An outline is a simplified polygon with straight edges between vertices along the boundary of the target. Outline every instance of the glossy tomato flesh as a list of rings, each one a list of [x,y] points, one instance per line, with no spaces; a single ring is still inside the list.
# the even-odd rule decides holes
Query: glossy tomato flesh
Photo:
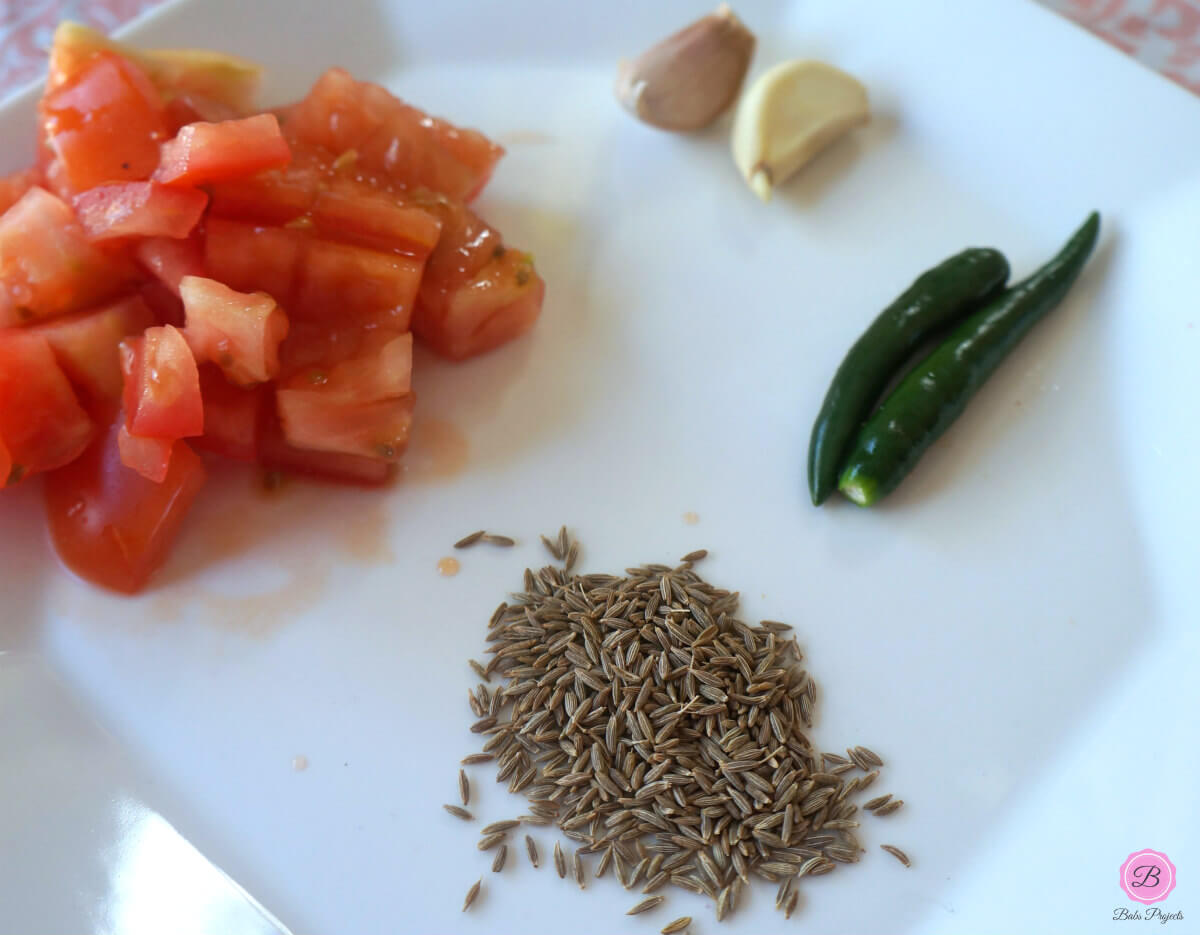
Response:
[[[46,476],[44,494],[52,540],[62,561],[80,576],[105,587],[129,594],[140,590],[165,561],[206,475],[200,459],[184,441],[173,442],[167,470],[161,482],[149,480],[121,463],[119,435],[125,421],[118,417],[79,458]]]
[[[78,457],[93,437],[94,427],[91,419],[80,405],[49,344],[42,335],[10,330],[0,332],[0,441],[7,467],[0,479],[0,488],[16,483],[32,474],[61,467]]]
[[[209,197],[197,189],[166,186],[151,182],[131,182],[97,186],[76,196],[74,200],[75,213],[92,241],[135,236],[185,239],[200,221]]]
[[[180,290],[186,315],[184,334],[198,362],[214,362],[232,382],[244,386],[265,382],[279,373],[279,346],[288,333],[288,318],[270,295],[261,292],[247,293],[238,292],[213,279],[188,276],[181,281]]]
[[[196,360],[181,331],[170,325],[147,328],[143,337],[128,339],[120,344],[120,357],[124,383],[123,397],[127,427],[132,434],[164,439],[177,439],[203,434],[203,411]]]
[[[290,159],[290,150],[280,131],[276,118],[270,114],[260,114],[255,116],[216,123],[200,122],[183,126],[176,136],[162,147],[161,161],[154,175],[155,180],[170,185],[197,185],[253,175],[258,172],[287,164]]]

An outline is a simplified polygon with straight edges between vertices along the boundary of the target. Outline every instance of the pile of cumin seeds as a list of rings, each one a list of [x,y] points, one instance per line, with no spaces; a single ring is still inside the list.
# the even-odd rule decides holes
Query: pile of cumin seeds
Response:
[[[883,760],[865,747],[848,748],[845,756],[817,751],[808,735],[818,692],[788,625],[768,620],[754,627],[736,617],[739,594],[709,585],[693,568],[707,553],[691,552],[676,565],[650,564],[626,569],[624,576],[573,573],[579,549],[563,529],[556,539],[541,539],[561,564],[524,572],[524,590],[496,608],[488,625],[486,677],[499,676],[503,684],[490,689],[481,683],[470,698],[484,752],[495,758],[498,780],[528,798],[528,824],[554,824],[586,854],[598,854],[626,888],[653,894],[669,884],[713,898],[719,919],[736,910],[742,888],[758,877],[787,887],[780,909],[794,909],[802,878],[822,875],[861,858],[857,796],[875,782]]]

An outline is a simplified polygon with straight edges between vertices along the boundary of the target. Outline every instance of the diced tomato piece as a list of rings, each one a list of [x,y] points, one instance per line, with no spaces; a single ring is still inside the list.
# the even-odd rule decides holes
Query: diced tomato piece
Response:
[[[334,334],[325,342],[313,342],[308,351],[291,349],[291,372],[281,386],[287,389],[315,391],[326,397],[355,402],[369,402],[402,396],[411,392],[412,361],[412,333],[395,333],[376,329],[354,335],[354,344],[350,346],[348,336]],[[343,346],[338,347],[339,337]]]
[[[0,488],[13,484],[32,474],[57,468],[79,456],[93,437],[94,427],[90,418],[80,405],[66,377],[59,366],[45,337],[21,331],[0,331],[0,442],[8,468],[0,478]]]
[[[469,200],[481,192],[504,150],[477,131],[461,128],[427,114],[399,100],[377,84],[355,81],[347,72],[336,67],[324,73],[304,99],[288,115],[286,128],[289,138],[323,147],[335,155],[354,149],[364,171],[381,174],[409,189],[426,188],[456,199]]]
[[[177,440],[154,438],[131,434],[125,424],[121,424],[118,436],[118,449],[121,463],[154,483],[162,483],[168,474],[171,455]]]
[[[281,133],[276,118],[271,114],[260,114],[252,117],[215,123],[199,122],[182,127],[175,138],[163,145],[160,164],[154,175],[155,179],[165,184],[180,185],[197,185],[253,175],[264,170],[286,165],[291,157],[288,145]]]
[[[144,72],[130,61],[110,52],[99,52],[71,79],[43,97],[40,107],[44,132],[72,187],[78,192],[106,182],[141,180],[148,178],[159,162],[159,146],[168,136],[162,100]]]
[[[166,439],[176,439],[203,434],[203,412],[196,361],[181,332],[171,325],[148,328],[143,337],[128,339],[120,344],[120,358],[124,381],[123,397],[128,430],[133,434]]]
[[[212,213],[221,217],[272,225],[291,224],[295,229],[311,231],[315,236],[387,252],[394,252],[424,259],[437,243],[441,225],[439,217],[427,208],[416,204],[402,193],[331,166],[327,156],[319,155],[312,147],[298,146],[293,147],[293,162],[286,167],[247,178],[212,185]]]
[[[196,446],[238,460],[253,462],[258,459],[262,429],[266,416],[270,399],[268,389],[263,386],[244,388],[231,384],[216,366],[204,365],[199,368],[201,392],[204,410],[204,434],[193,441]]]
[[[425,262],[404,255],[382,253],[358,247],[312,239],[304,245],[300,281],[288,312],[295,318],[333,322],[343,321],[401,331],[408,330],[413,307]]]
[[[301,256],[307,236],[300,231],[274,227],[260,227],[211,217],[206,223],[204,264],[209,275],[237,290],[245,292],[264,291],[290,309]]]
[[[0,484],[0,490],[10,482],[15,483],[20,481],[22,475],[18,475],[14,480],[11,476],[12,458],[6,446],[2,437],[0,437],[0,478],[4,478],[4,484]]]
[[[40,187],[33,187],[0,218],[0,328],[26,323],[94,305],[115,294],[135,276],[135,270],[125,258],[103,251],[89,242],[69,206]]]
[[[15,172],[0,178],[0,216],[14,204],[32,187],[40,182],[40,173],[35,167]]]
[[[379,458],[388,461],[396,460],[407,446],[411,426],[414,397],[410,394],[396,399],[386,399],[364,403],[352,402],[322,393],[319,389],[278,389],[276,393],[276,406],[284,438],[292,446],[304,449]]]
[[[264,382],[275,377],[279,371],[279,346],[288,333],[288,319],[273,298],[265,293],[241,293],[211,279],[190,276],[183,279],[180,286],[186,317],[185,336],[198,361],[216,363],[231,381],[243,386]]]
[[[502,246],[492,252],[490,259],[468,279],[462,276],[474,263],[459,263],[466,257],[462,251],[452,251],[450,241],[436,249],[429,262],[429,272],[422,283],[412,323],[414,333],[439,353],[451,359],[459,360],[491,350],[527,332],[539,317],[545,288],[528,255]]]
[[[212,195],[211,213],[222,217],[265,224],[282,225],[308,215],[320,186],[328,184],[331,172],[328,156],[312,147],[292,144],[292,162],[283,167],[262,172],[254,176],[215,183],[209,187]]]
[[[200,459],[184,442],[174,442],[165,479],[156,484],[121,464],[119,434],[125,420],[118,417],[76,461],[47,475],[44,492],[52,540],[61,559],[73,571],[92,582],[120,592],[137,593],[165,561],[206,475]]]
[[[323,480],[374,487],[388,483],[394,475],[396,467],[393,463],[376,458],[347,454],[299,449],[286,443],[279,426],[275,423],[264,433],[259,461],[266,467]]]
[[[434,248],[438,240],[441,224],[438,218],[426,209],[402,202],[396,197],[346,182],[318,192],[311,210],[312,223],[318,236],[385,252],[393,251],[420,259],[426,258]]]
[[[151,182],[133,182],[98,186],[82,193],[74,198],[75,211],[88,235],[94,240],[133,236],[175,238],[186,238],[200,220],[208,200],[206,193],[196,189],[166,186]]]
[[[38,334],[46,339],[60,367],[73,385],[92,400],[120,400],[122,388],[122,376],[119,359],[118,346],[124,337],[140,334],[155,323],[153,314],[140,296],[131,296],[102,307],[55,319],[26,329],[28,333]]]
[[[205,272],[203,246],[198,238],[189,238],[181,240],[164,237],[152,237],[141,241],[135,246],[133,252],[137,261],[175,294],[179,295],[179,283],[184,276],[202,276]]]

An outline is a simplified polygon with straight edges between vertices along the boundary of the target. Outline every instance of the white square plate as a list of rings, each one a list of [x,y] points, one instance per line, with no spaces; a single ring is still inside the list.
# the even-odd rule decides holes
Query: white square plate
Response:
[[[470,827],[446,815],[460,757],[476,749],[463,696],[491,609],[540,557],[536,534],[568,522],[584,541],[583,565],[604,572],[709,547],[706,576],[743,593],[745,616],[792,621],[822,690],[816,736],[824,750],[864,742],[889,761],[882,788],[906,798],[902,813],[864,823],[865,860],[804,887],[808,932],[1096,932],[1126,900],[1117,871],[1131,851],[1155,847],[1187,875],[1199,868],[1194,712],[1200,708],[1196,555],[1198,439],[1200,102],[1032,3],[832,0],[738,6],[760,40],[754,71],[787,57],[822,57],[861,77],[873,96],[874,122],[824,155],[766,207],[753,199],[732,170],[724,127],[691,139],[663,134],[631,121],[610,98],[615,62],[704,11],[697,4],[410,4],[216,0],[177,4],[140,23],[129,38],[151,45],[211,45],[266,62],[268,104],[301,94],[324,66],[341,64],[454,121],[479,127],[510,148],[479,208],[516,244],[532,249],[549,288],[544,317],[531,337],[464,366],[418,357],[419,428],[406,481],[385,494],[295,486],[274,500],[254,496],[250,477],[231,471],[210,483],[174,557],[150,592],[133,600],[104,595],[64,574],[47,547],[34,488],[0,497],[1,648],[38,649],[157,780],[170,821],[297,932],[647,932],[684,913],[714,931],[706,901],[678,893],[653,918],[626,919],[633,898],[608,878],[580,892],[514,854],[498,879]],[[969,243],[1003,248],[1020,276],[1050,255],[1093,207],[1104,213],[1103,243],[1067,302],[1025,341],[901,490],[879,509],[808,505],[802,469],[809,428],[829,378],[850,341],[916,273]],[[434,565],[458,537],[481,526],[520,537],[517,550],[470,550],[458,578],[439,578]],[[6,167],[25,162],[33,132],[29,94],[0,113]],[[765,886],[726,925],[735,933],[783,930]],[[487,820],[513,816],[521,807],[476,768],[477,813]],[[486,893],[472,913],[458,912],[467,886],[484,874]],[[1200,914],[1193,887],[1180,886],[1165,907]],[[915,859],[907,872],[877,847],[899,844]]]

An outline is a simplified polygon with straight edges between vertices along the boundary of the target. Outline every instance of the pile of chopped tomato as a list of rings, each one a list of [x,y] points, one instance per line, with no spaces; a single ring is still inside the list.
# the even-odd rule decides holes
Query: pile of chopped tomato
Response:
[[[49,524],[59,556],[76,572],[116,591],[137,592],[165,559],[206,475],[200,450],[272,468],[358,484],[383,484],[405,448],[413,415],[412,352],[414,338],[457,361],[493,349],[530,329],[540,311],[545,288],[527,253],[511,248],[468,206],[487,182],[503,150],[481,134],[442,121],[337,68],[323,74],[304,99],[275,111],[255,112],[249,104],[255,66],[214,52],[133,51],[78,26],[65,25],[56,33],[47,88],[39,106],[37,165],[0,180],[0,488],[42,473]]]

